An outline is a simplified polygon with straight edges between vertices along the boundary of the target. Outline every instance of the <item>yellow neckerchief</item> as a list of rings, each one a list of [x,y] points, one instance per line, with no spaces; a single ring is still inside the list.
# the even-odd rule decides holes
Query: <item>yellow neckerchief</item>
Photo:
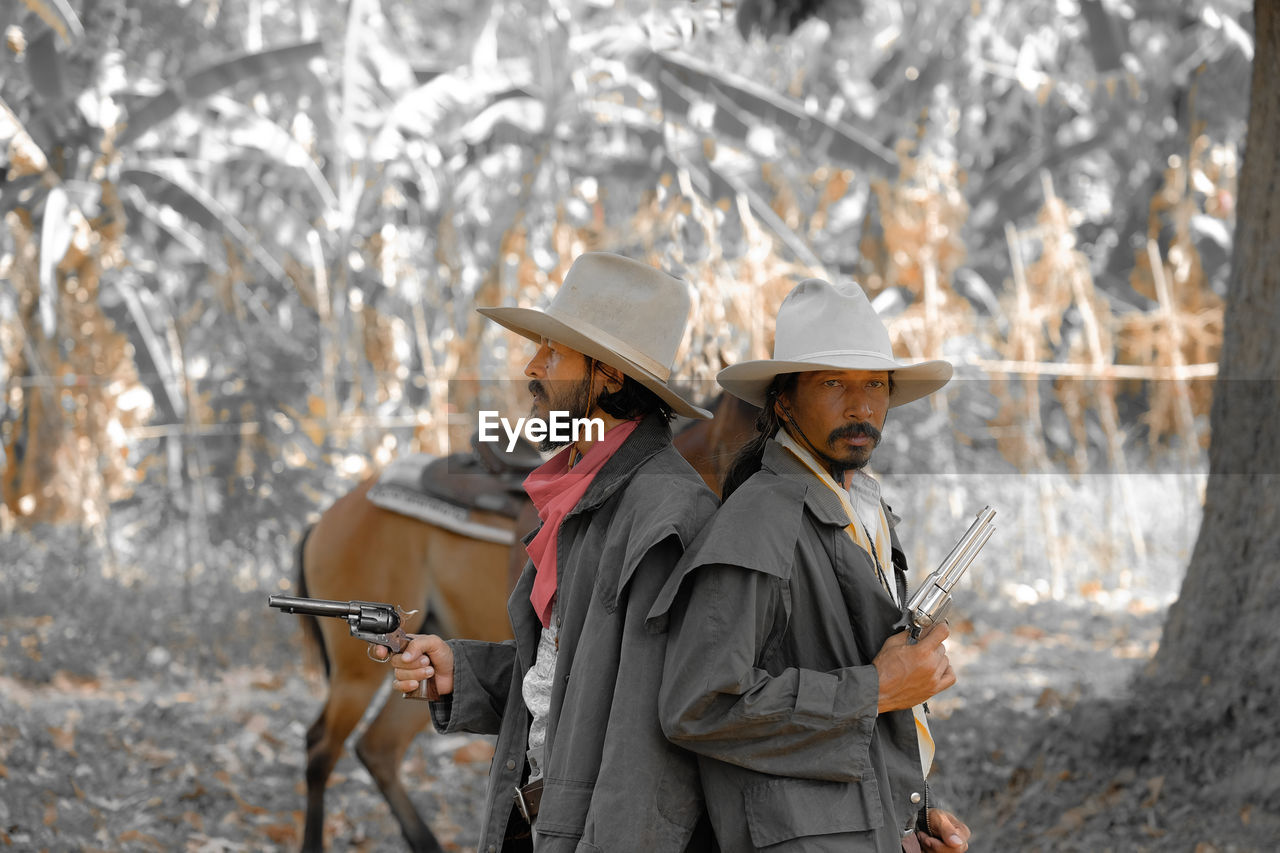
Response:
[[[785,430],[780,428],[774,439],[794,455],[825,485],[837,495],[850,521],[845,530],[855,544],[871,556],[876,563],[880,581],[897,603],[896,587],[885,571],[879,555],[889,555],[891,546],[887,520],[882,504],[878,509],[878,522],[875,549],[871,547],[870,539],[854,508],[848,492],[839,486],[824,466],[820,465],[807,450],[799,445]],[[912,710],[916,725],[922,773],[926,778],[929,773],[935,752],[935,744],[930,731],[923,705],[915,705]]]
[[[780,429],[775,439],[792,453],[821,481],[837,496],[850,521],[845,530],[855,544],[872,557],[879,578],[887,593],[897,602],[896,586],[889,577],[890,569],[891,540],[887,519],[881,505],[876,507],[876,532],[874,546],[867,529],[855,510],[848,491],[837,484],[825,467],[819,464],[807,450],[801,446],[784,430]]]

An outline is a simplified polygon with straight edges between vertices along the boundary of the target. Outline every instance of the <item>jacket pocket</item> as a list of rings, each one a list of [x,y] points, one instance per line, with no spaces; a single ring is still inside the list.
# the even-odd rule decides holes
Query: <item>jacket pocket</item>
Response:
[[[549,777],[545,780],[542,798],[535,824],[538,833],[553,836],[579,838],[583,833],[595,783]]]
[[[884,820],[876,783],[869,778],[857,783],[832,782],[791,778],[773,778],[749,785],[743,790],[747,823],[755,847],[764,847],[800,837],[871,830],[880,827]]]

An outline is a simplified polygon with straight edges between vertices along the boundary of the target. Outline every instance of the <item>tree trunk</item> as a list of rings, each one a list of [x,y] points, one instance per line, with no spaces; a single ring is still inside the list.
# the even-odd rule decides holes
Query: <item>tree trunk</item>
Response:
[[[1170,710],[1193,731],[1245,733],[1243,747],[1255,763],[1264,759],[1255,749],[1280,752],[1275,743],[1280,695],[1280,643],[1276,639],[1280,608],[1280,141],[1280,0],[1257,0],[1255,7],[1255,52],[1248,131],[1240,184],[1233,260],[1224,323],[1224,339],[1212,411],[1208,485],[1202,526],[1178,601],[1170,609],[1154,670],[1156,680],[1186,698],[1186,704]]]

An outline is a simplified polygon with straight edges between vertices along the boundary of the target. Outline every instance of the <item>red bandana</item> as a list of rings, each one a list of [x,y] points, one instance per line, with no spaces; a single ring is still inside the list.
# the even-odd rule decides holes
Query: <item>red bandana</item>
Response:
[[[543,626],[549,627],[552,601],[557,590],[557,541],[559,528],[565,516],[574,509],[601,468],[638,425],[638,421],[625,421],[607,432],[602,441],[594,443],[585,455],[570,469],[568,462],[577,449],[571,444],[532,472],[524,482],[524,488],[537,508],[542,527],[526,547],[535,567],[536,573],[530,600]]]

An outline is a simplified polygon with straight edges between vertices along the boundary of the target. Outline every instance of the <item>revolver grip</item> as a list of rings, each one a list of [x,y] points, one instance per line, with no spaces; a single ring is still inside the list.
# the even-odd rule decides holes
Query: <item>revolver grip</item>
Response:
[[[421,679],[417,688],[413,692],[400,694],[405,698],[409,699],[435,701],[439,700],[439,695],[434,683],[434,679]]]

